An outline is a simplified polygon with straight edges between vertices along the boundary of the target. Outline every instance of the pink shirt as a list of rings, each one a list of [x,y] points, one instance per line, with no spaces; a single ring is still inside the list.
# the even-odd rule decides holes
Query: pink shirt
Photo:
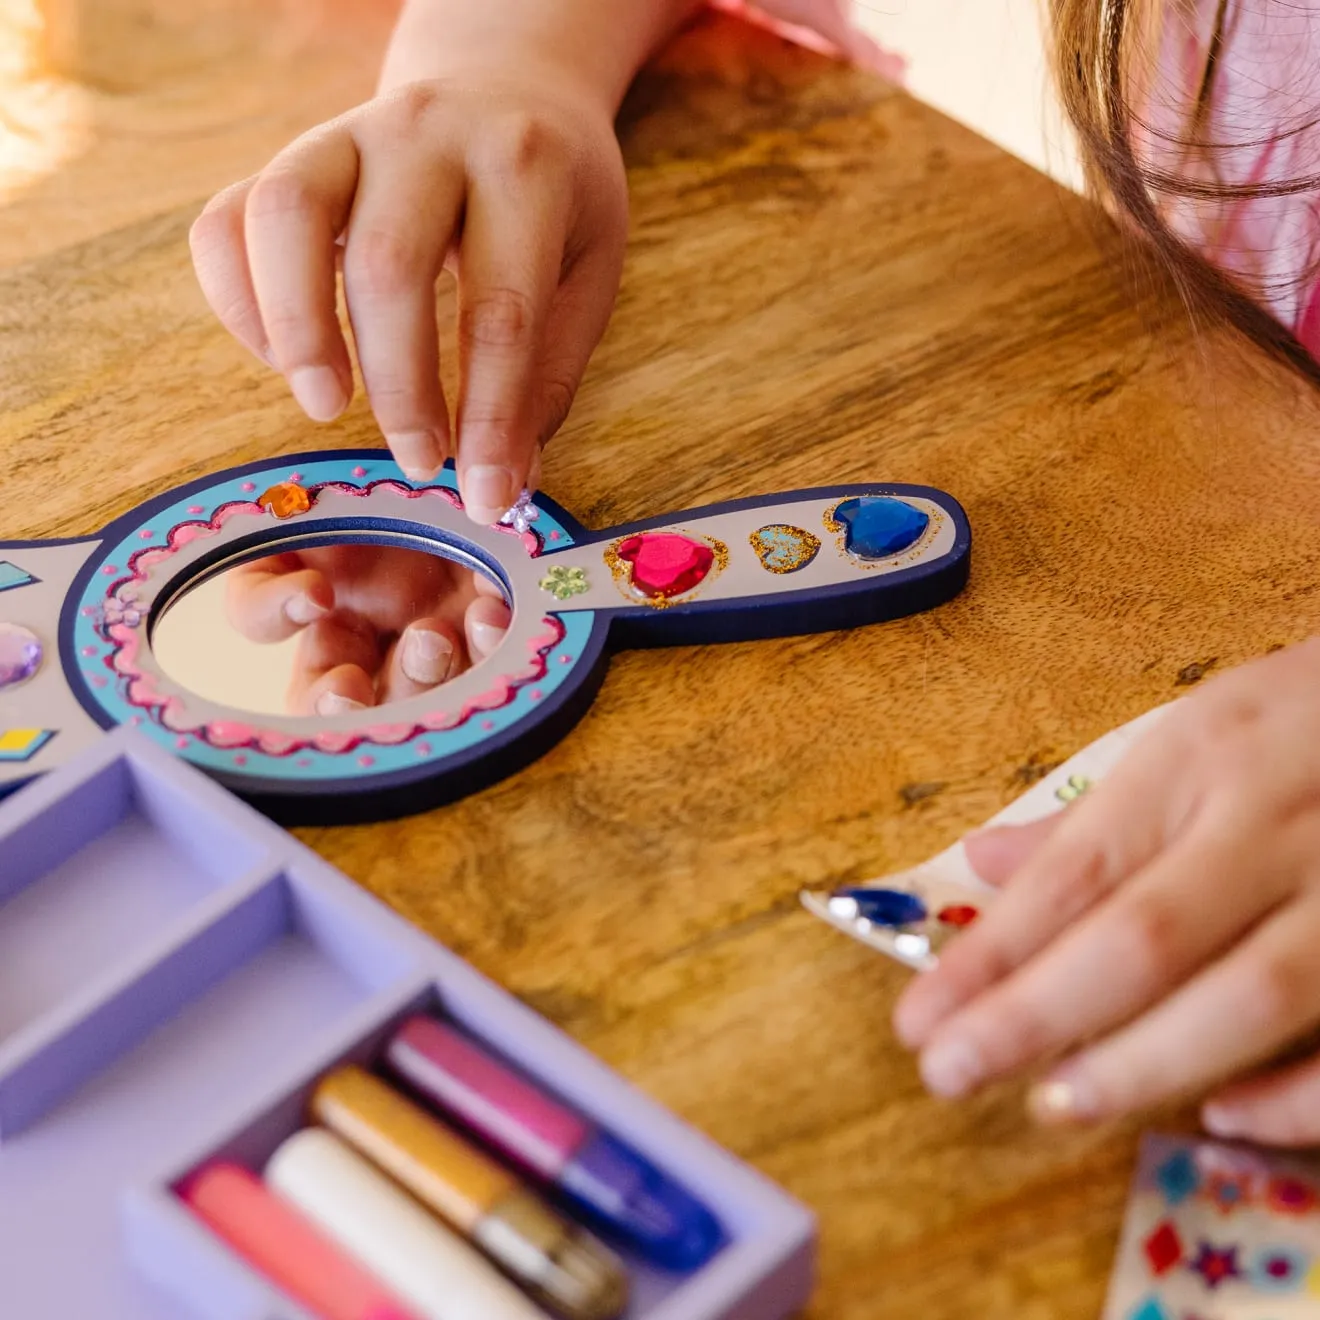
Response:
[[[757,21],[764,22],[801,43],[851,60],[895,81],[901,80],[906,68],[902,58],[884,50],[854,27],[850,19],[851,0],[755,0],[707,0],[712,6]]]
[[[1151,30],[1137,33],[1132,48],[1155,53],[1130,70],[1138,159],[1179,183],[1259,187],[1302,179],[1309,184],[1277,197],[1253,199],[1156,195],[1164,218],[1174,231],[1287,326],[1314,357],[1320,358],[1320,0],[1161,0],[1149,6]],[[809,44],[839,53],[899,81],[904,73],[902,57],[884,51],[851,27],[847,0],[709,0],[718,7],[765,20]],[[1206,103],[1197,111],[1214,48],[1218,48]],[[1225,27],[1216,40],[1215,25],[1222,12]],[[1206,146],[1188,149],[1189,138]]]

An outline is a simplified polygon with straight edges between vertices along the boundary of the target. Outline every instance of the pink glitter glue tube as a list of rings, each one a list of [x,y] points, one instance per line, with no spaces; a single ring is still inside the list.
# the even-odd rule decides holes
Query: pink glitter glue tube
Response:
[[[235,1164],[213,1163],[191,1177],[179,1189],[180,1198],[206,1224],[261,1273],[324,1320],[416,1320],[416,1316],[359,1265],[346,1256],[294,1208],[269,1190],[255,1174]]]
[[[437,1107],[494,1146],[519,1168],[554,1188],[605,1231],[622,1240],[651,1262],[672,1270],[691,1271],[705,1264],[723,1244],[723,1231],[711,1211],[627,1144],[583,1118],[456,1030],[428,1017],[414,1017],[404,1024],[387,1047],[386,1060],[391,1070]]]

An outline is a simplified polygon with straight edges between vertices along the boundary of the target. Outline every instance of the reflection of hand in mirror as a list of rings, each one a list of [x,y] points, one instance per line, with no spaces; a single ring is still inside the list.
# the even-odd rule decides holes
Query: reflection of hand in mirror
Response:
[[[288,699],[292,713],[334,715],[405,699],[451,680],[490,654],[501,642],[512,616],[499,588],[493,580],[460,564],[421,551],[363,544],[349,544],[268,556],[231,570],[226,576],[226,607],[232,625],[249,640],[273,644],[300,635]]]

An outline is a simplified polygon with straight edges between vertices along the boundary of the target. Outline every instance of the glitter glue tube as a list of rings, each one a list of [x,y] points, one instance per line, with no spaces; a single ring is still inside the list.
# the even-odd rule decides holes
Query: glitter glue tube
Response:
[[[392,1071],[435,1105],[479,1135],[520,1168],[553,1187],[579,1209],[653,1263],[672,1270],[691,1271],[706,1263],[723,1243],[722,1228],[709,1210],[632,1148],[569,1109],[457,1031],[433,1019],[420,1016],[407,1021],[388,1045],[385,1058]]]
[[[327,1130],[309,1127],[286,1140],[273,1155],[264,1170],[267,1183],[404,1300],[423,1320],[545,1320],[545,1313],[498,1272],[476,1250],[461,1240],[384,1174]]]
[[[617,1320],[629,1301],[629,1278],[621,1262],[590,1234],[559,1216],[499,1164],[381,1080],[351,1065],[325,1077],[312,1096],[311,1112],[318,1121],[362,1153],[474,1243],[539,1302],[569,1320]]]
[[[179,1188],[179,1196],[197,1217],[261,1273],[323,1320],[419,1320],[415,1312],[406,1309],[386,1288],[292,1207],[269,1191],[254,1173],[237,1165],[221,1162],[200,1169]]]

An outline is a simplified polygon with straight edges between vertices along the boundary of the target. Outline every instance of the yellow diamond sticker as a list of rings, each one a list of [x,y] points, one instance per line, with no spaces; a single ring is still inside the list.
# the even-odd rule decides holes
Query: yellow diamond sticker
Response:
[[[54,731],[39,729],[13,729],[0,731],[0,761],[25,761],[29,759],[54,736]]]

